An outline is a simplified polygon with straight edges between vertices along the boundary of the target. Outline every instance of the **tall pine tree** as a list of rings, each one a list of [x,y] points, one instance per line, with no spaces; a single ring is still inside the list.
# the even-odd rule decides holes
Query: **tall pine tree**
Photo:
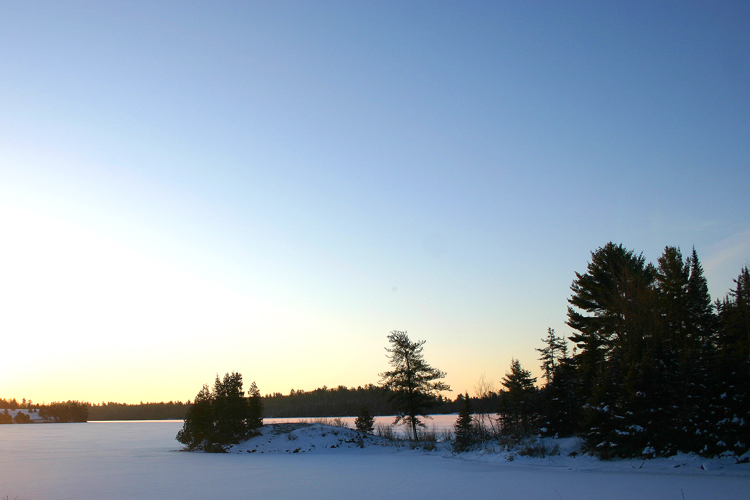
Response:
[[[436,404],[440,391],[450,390],[450,386],[441,381],[446,374],[438,369],[432,367],[424,360],[423,351],[424,340],[412,342],[405,331],[393,331],[387,336],[392,348],[386,348],[389,361],[393,369],[380,374],[382,386],[389,391],[389,396],[396,411],[395,423],[402,421],[410,427],[413,439],[420,439],[416,427],[424,425],[420,417],[426,417],[428,408]]]

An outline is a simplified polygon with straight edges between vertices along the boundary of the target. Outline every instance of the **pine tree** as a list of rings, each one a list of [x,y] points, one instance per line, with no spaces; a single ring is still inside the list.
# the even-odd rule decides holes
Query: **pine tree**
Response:
[[[543,370],[546,383],[549,384],[552,378],[553,373],[560,360],[567,358],[567,344],[563,337],[557,337],[554,330],[548,327],[548,334],[547,338],[542,340],[545,344],[545,348],[540,348],[534,349],[541,354],[540,359],[542,362],[541,369]]]
[[[567,325],[579,332],[570,337],[580,350],[576,360],[585,390],[590,395],[593,391],[593,383],[605,362],[625,363],[627,357],[635,358],[640,356],[644,338],[650,335],[649,331],[654,325],[653,291],[654,269],[652,265],[646,265],[644,257],[611,242],[594,252],[585,274],[576,273],[576,278],[571,286],[572,294],[569,300]]]
[[[628,422],[632,429],[623,428],[625,415],[630,415],[629,404],[635,409],[641,406],[641,395],[654,396],[644,384],[649,381],[645,370],[654,366],[648,359],[654,355],[654,341],[660,334],[659,308],[655,307],[656,293],[653,285],[656,272],[652,265],[645,263],[645,259],[620,245],[609,243],[593,253],[585,275],[577,273],[571,289],[574,293],[569,300],[568,325],[580,332],[570,337],[581,350],[574,360],[579,374],[582,401],[586,402],[584,437],[590,449],[606,458],[626,447],[624,441],[631,431],[639,428],[640,423]]]
[[[469,449],[475,444],[476,438],[475,428],[472,415],[473,414],[468,391],[463,398],[462,404],[456,421],[454,426],[455,436],[455,440],[453,444],[453,450],[460,453]]]
[[[449,386],[439,380],[445,377],[445,373],[427,364],[422,353],[425,340],[411,342],[405,331],[393,331],[387,336],[392,348],[387,348],[388,358],[393,370],[381,373],[381,385],[389,391],[389,396],[396,412],[395,425],[401,421],[410,427],[413,439],[418,440],[417,426],[424,426],[420,417],[427,416],[426,410],[435,404],[440,391],[450,390]]]

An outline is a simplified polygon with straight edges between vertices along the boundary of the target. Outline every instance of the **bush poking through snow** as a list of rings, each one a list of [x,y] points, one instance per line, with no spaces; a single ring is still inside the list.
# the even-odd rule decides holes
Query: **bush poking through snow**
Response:
[[[534,439],[521,442],[521,446],[518,451],[518,455],[539,458],[545,458],[549,456],[559,455],[559,446],[556,444],[551,444],[539,439]]]
[[[375,428],[375,434],[386,439],[391,440],[395,440],[396,436],[392,425],[384,424],[377,424]]]

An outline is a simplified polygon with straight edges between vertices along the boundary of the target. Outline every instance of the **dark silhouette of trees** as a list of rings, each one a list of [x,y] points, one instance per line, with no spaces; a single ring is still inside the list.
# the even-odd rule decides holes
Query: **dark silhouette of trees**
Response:
[[[473,415],[470,399],[467,392],[461,402],[461,408],[454,426],[455,437],[453,445],[453,450],[459,453],[470,449],[476,442],[476,433],[472,415]]]
[[[425,426],[420,417],[426,417],[428,408],[435,405],[440,391],[450,390],[449,386],[440,380],[445,377],[445,373],[427,364],[422,353],[425,340],[413,342],[409,339],[406,332],[398,331],[393,331],[387,336],[392,348],[386,348],[390,365],[393,369],[380,374],[382,387],[390,391],[390,397],[396,412],[396,418],[395,423],[402,421],[411,428],[413,439],[418,440],[417,426]]]
[[[1,413],[0,414],[0,424],[12,424],[13,422],[13,417],[9,412],[7,408]]]
[[[214,396],[206,383],[196,396],[185,417],[183,426],[176,436],[177,441],[187,445],[192,450],[197,448],[212,447],[214,440],[214,419],[213,402]]]
[[[78,422],[88,422],[88,406],[84,403],[76,401],[68,401],[66,402],[54,402],[46,406],[41,406],[39,410],[39,415],[42,419],[59,423]]]
[[[171,401],[167,402],[151,402],[134,404],[130,404],[111,402],[96,404],[88,404],[89,414],[89,420],[98,421],[123,420],[183,420],[190,406],[190,402]]]
[[[368,407],[364,406],[361,409],[359,414],[354,423],[357,430],[361,432],[368,433],[372,433],[374,428],[374,417],[370,415]]]
[[[553,372],[560,362],[568,357],[567,348],[567,343],[563,337],[557,337],[554,330],[548,327],[548,336],[541,341],[545,343],[545,348],[534,349],[541,353],[540,359],[542,363],[541,367],[547,384],[551,381]]]
[[[576,331],[570,338],[577,346],[571,357],[561,357],[555,362],[552,354],[555,337],[549,332],[543,349],[539,349],[547,383],[540,391],[539,419],[546,433],[578,433],[583,436],[589,449],[601,457],[667,455],[680,451],[715,455],[724,453],[739,456],[747,452],[750,420],[750,306],[750,274],[745,266],[725,299],[712,304],[703,270],[695,250],[685,259],[677,247],[666,247],[654,266],[645,262],[642,256],[613,242],[593,252],[585,273],[576,273],[571,289],[567,324]]]
[[[536,420],[535,403],[537,394],[535,386],[536,378],[531,377],[531,373],[523,368],[517,359],[512,359],[510,370],[503,378],[501,382],[505,388],[500,395],[500,406],[498,410],[498,417],[501,433],[509,435],[527,435],[535,428]]]
[[[182,428],[177,435],[177,440],[192,449],[200,449],[210,452],[223,452],[226,445],[237,443],[256,434],[255,430],[262,425],[262,403],[258,389],[254,382],[251,385],[248,399],[244,397],[242,386],[242,374],[233,372],[225,374],[222,380],[217,375],[212,391],[205,384],[188,411]]]
[[[255,429],[261,427],[263,424],[264,404],[259,390],[254,380],[247,392],[248,396],[248,407],[247,426],[251,429]]]
[[[342,386],[331,388],[323,387],[308,391],[300,390],[292,390],[287,396],[279,393],[264,396],[265,416],[270,417],[280,418],[285,417],[304,417],[308,418],[317,417],[357,416],[362,406],[367,406],[373,415],[392,415],[394,412],[388,398],[387,391],[373,384],[368,384],[355,388],[349,388]]]
[[[20,412],[17,412],[13,419],[13,423],[20,424],[27,424],[31,423],[31,419],[29,415],[22,411],[18,411]]]

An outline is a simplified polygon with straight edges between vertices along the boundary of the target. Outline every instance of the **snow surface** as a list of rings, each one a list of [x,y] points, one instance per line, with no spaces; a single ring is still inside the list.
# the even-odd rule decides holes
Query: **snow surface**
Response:
[[[32,423],[40,423],[44,420],[39,416],[38,409],[32,412],[27,409],[16,409],[14,410],[8,410],[8,413],[12,416],[10,417],[15,417],[17,413],[25,413],[31,419]],[[6,412],[4,409],[0,409],[0,413]],[[0,499],[1,500],[5,499]]]
[[[364,440],[362,449],[355,431],[313,424],[263,428],[262,435],[237,445],[226,454],[185,453],[174,439],[182,421],[154,422],[92,422],[85,424],[0,425],[0,498],[24,500],[91,499],[271,499],[392,498],[595,499],[725,499],[750,498],[750,464],[737,464],[733,458],[705,459],[689,455],[644,461],[630,460],[603,462],[589,456],[567,456],[579,446],[573,439],[555,441],[562,454],[543,458],[523,457],[515,451],[487,450],[454,455],[443,442],[436,451],[411,450],[409,446],[394,446],[374,436]]]

